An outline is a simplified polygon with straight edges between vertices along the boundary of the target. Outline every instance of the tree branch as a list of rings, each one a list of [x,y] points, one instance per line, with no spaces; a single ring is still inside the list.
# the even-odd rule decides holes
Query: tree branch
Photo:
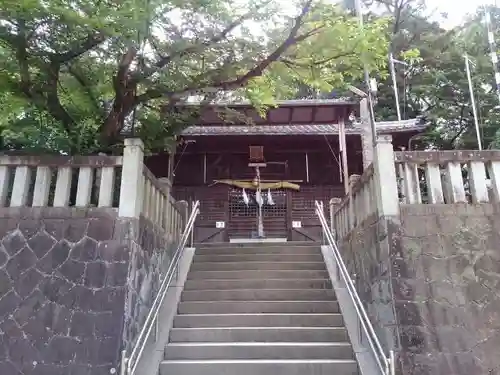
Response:
[[[154,65],[153,67],[148,68],[141,72],[139,72],[132,78],[136,81],[140,81],[147,78],[158,71],[166,67],[174,58],[181,58],[193,53],[200,52],[204,49],[214,44],[216,44],[227,38],[228,35],[237,27],[252,16],[254,10],[253,9],[232,22],[218,34],[209,39],[198,44],[192,45],[175,52],[168,56],[161,57]],[[271,1],[268,1],[264,6],[268,4]]]
[[[16,56],[18,61],[20,70],[21,86],[22,91],[24,92],[26,96],[30,97],[32,96],[31,89],[31,79],[29,71],[28,55],[27,51],[28,43],[26,37],[26,31],[25,22],[21,20],[19,23],[19,34],[17,40]]]
[[[343,57],[347,57],[353,55],[354,53],[354,49],[353,51],[341,53],[322,60],[316,61],[311,62],[310,64],[306,63],[301,63],[287,59],[283,58],[278,60],[289,66],[294,66],[306,68],[310,67],[311,65],[316,66],[323,65],[329,62]]]
[[[101,107],[97,98],[92,91],[91,87],[93,86],[88,82],[88,81],[85,76],[85,73],[84,73],[80,71],[75,67],[71,65],[67,66],[68,72],[69,74],[75,78],[75,79],[86,93],[91,100],[96,110],[101,111],[102,111],[102,107]]]
[[[61,64],[65,64],[74,59],[91,50],[96,47],[107,39],[104,33],[100,32],[94,33],[89,33],[85,39],[77,43],[68,51],[64,53],[52,54],[52,60]]]
[[[166,92],[156,89],[151,89],[140,95],[136,99],[136,104],[144,103],[152,99],[163,97],[170,99],[181,96],[202,92],[207,93],[221,90],[226,91],[233,89],[240,88],[250,80],[263,74],[264,70],[268,68],[272,63],[276,61],[292,46],[298,42],[304,40],[317,32],[321,28],[316,28],[302,35],[297,36],[299,30],[305,17],[309,12],[313,0],[307,0],[302,9],[300,14],[295,19],[294,24],[287,38],[276,49],[257,65],[245,74],[232,80],[214,83],[211,85],[194,85],[175,92]]]
[[[17,41],[17,37],[11,33],[10,32],[8,28],[0,24],[0,41],[4,41],[3,42],[8,44],[10,48],[15,48]]]
[[[47,109],[50,114],[56,119],[60,121],[66,131],[66,132],[70,133],[72,125],[76,122],[73,119],[61,104],[58,93],[59,77],[60,70],[61,64],[57,61],[51,61],[49,69],[46,88],[47,96]]]

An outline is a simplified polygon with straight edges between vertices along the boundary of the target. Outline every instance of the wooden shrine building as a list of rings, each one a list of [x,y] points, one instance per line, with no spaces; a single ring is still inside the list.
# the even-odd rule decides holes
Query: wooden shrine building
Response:
[[[224,107],[241,116],[233,116],[230,123],[219,115],[222,106],[214,105],[203,111],[197,123],[184,130],[172,164],[172,193],[175,198],[188,201],[200,200],[201,211],[195,226],[195,242],[223,242],[236,239],[256,237],[259,207],[256,201],[256,169],[248,164],[255,162],[260,163],[260,185],[262,189],[262,221],[266,238],[285,238],[290,241],[316,240],[320,238],[321,229],[314,210],[314,200],[321,200],[327,205],[331,198],[344,196],[345,189],[345,175],[362,174],[364,166],[371,164],[371,134],[365,101],[358,102],[346,100],[329,99],[325,100],[304,100],[282,101],[263,118],[248,104],[232,104]],[[378,134],[392,134],[395,149],[407,148],[411,138],[425,129],[425,124],[418,119],[399,122],[377,122]],[[145,163],[157,177],[165,177],[168,173],[168,155],[159,154],[148,158]],[[248,200],[245,202],[243,189]]]

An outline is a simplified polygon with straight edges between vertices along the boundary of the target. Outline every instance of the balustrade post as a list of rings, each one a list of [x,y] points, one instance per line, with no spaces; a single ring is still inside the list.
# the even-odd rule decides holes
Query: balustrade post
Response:
[[[362,149],[363,165],[363,169],[367,169],[372,162],[373,162],[374,158],[373,141],[373,137],[371,127],[370,111],[368,101],[366,98],[360,101],[360,116],[362,131],[361,135]]]
[[[356,174],[353,174],[349,176],[349,208],[348,206],[349,212],[349,224],[350,230],[354,229],[356,227],[357,223],[357,217],[358,215],[356,207],[356,198],[354,195],[353,189],[356,184],[359,180],[361,176]]]
[[[342,201],[342,199],[337,197],[335,197],[330,199],[329,205],[330,215],[330,226],[331,230],[334,235],[335,239],[338,240],[339,238],[339,228],[340,218],[336,215],[338,208]]]
[[[123,163],[121,181],[119,205],[119,217],[129,217],[138,218],[141,214],[143,199],[144,175],[143,177],[144,147],[143,141],[138,138],[129,138],[125,140],[125,146],[123,154]]]
[[[378,215],[381,216],[395,216],[399,215],[399,209],[398,188],[394,152],[392,142],[392,136],[388,135],[380,135],[377,139],[377,143],[375,147],[374,174],[374,178],[376,186]]]

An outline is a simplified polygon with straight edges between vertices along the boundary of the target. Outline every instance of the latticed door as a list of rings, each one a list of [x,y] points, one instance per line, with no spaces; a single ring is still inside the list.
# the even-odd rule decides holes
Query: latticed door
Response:
[[[256,236],[257,226],[258,205],[255,199],[255,190],[246,190],[250,202],[246,205],[243,199],[242,189],[232,187],[229,191],[229,238],[250,238]],[[262,192],[264,202],[262,208],[265,237],[274,237],[287,238],[287,198],[285,189],[271,190],[272,200],[274,201],[274,205],[269,204],[266,190]]]

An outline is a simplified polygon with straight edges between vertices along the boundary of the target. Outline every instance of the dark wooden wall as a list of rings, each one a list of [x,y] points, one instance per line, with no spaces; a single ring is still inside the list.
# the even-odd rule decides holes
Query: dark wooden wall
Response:
[[[249,145],[264,145],[264,153],[268,166],[262,170],[262,179],[273,180],[301,180],[299,191],[286,190],[280,191],[272,191],[275,206],[264,208],[264,228],[268,236],[285,236],[290,240],[318,240],[321,236],[321,228],[314,209],[315,200],[323,201],[326,208],[331,197],[343,197],[344,189],[338,164],[339,158],[338,137],[290,136],[260,137],[207,136],[198,138],[196,142],[178,149],[175,158],[173,188],[172,193],[176,199],[191,202],[199,199],[201,206],[200,215],[196,223],[195,238],[196,242],[219,242],[238,237],[249,237],[256,228],[256,207],[247,207],[241,203],[241,190],[222,184],[214,184],[214,180],[227,179],[252,179],[255,175],[255,171],[248,167]],[[347,150],[349,166],[349,174],[362,174],[361,140],[359,136],[349,136],[347,140]],[[168,155],[157,155],[148,158],[145,163],[157,177],[165,177],[168,169]],[[307,152],[309,163],[309,182],[307,178],[305,158]],[[216,221],[224,221],[226,226],[222,229],[216,229]],[[292,221],[301,221],[302,228],[292,228]]]

